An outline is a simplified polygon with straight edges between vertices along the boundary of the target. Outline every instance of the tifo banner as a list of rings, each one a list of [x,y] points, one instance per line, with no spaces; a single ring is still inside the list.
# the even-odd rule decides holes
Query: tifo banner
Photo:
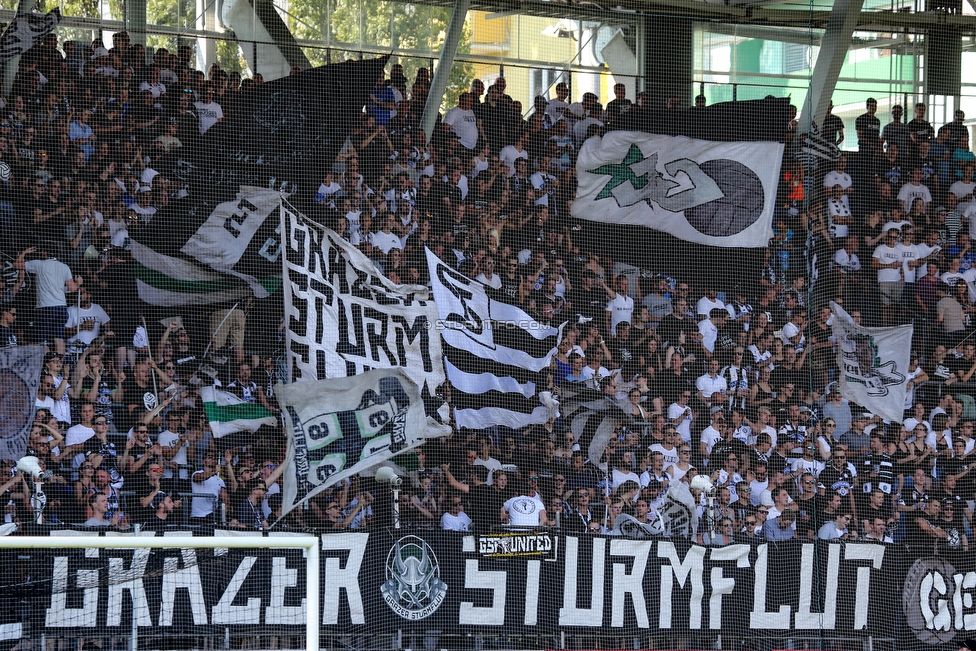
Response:
[[[353,377],[275,385],[275,394],[283,412],[288,443],[283,483],[283,514],[324,489],[349,476],[388,460],[399,453],[421,445],[425,440],[426,415],[419,388],[402,369],[376,369]]]
[[[35,403],[45,350],[43,346],[11,346],[0,348],[0,459],[18,460],[26,454],[29,435],[34,419]]]
[[[15,16],[0,37],[0,63],[5,63],[29,50],[57,27],[62,18],[59,8],[45,14],[33,12],[23,15]]]
[[[279,218],[278,213],[283,197],[282,193],[242,186],[233,200],[218,204],[194,230],[185,224],[161,237],[155,228],[134,231],[130,242],[139,297],[148,303],[161,306],[201,305],[238,300],[248,295],[266,297],[281,285]]]
[[[803,543],[701,547],[683,541],[637,540],[619,537],[536,535],[510,538],[508,546],[518,545],[517,553],[505,553],[500,537],[480,537],[444,532],[383,532],[326,534],[321,537],[322,570],[319,618],[324,631],[334,634],[407,630],[518,630],[534,634],[557,631],[583,634],[638,635],[642,632],[679,636],[709,631],[742,638],[815,636],[892,638],[903,599],[918,611],[920,627],[944,626],[939,637],[946,641],[976,627],[970,616],[963,616],[966,600],[954,600],[974,566],[969,564],[933,584],[929,571],[919,573],[921,589],[903,596],[903,549],[881,544]],[[52,578],[24,594],[32,606],[3,612],[8,623],[12,613],[26,613],[36,628],[51,636],[98,630],[99,635],[130,633],[134,611],[137,627],[205,634],[208,626],[245,627],[271,624],[302,625],[305,567],[300,550],[90,550],[29,550],[35,574]],[[944,621],[932,615],[947,612]]]
[[[452,386],[452,404],[455,408],[455,419],[458,426],[478,429],[499,425],[516,428],[547,421],[549,410],[539,400],[537,393],[543,390],[541,371],[548,368],[562,329],[539,323],[519,307],[490,298],[482,284],[457,272],[426,249],[430,281],[439,317],[438,330],[443,341],[445,370]]]
[[[433,329],[437,316],[436,307],[427,299],[428,289],[420,285],[396,285],[379,273],[372,261],[337,234],[314,223],[285,203],[282,209],[282,225],[284,240],[284,297],[290,378],[292,382],[354,376],[372,368],[402,368],[415,383],[431,394],[444,380],[440,339]]]
[[[784,145],[773,142],[714,142],[681,137],[626,131],[613,131],[600,138],[590,138],[581,147],[577,162],[578,189],[572,212],[574,217],[593,221],[642,226],[669,233],[683,240],[723,247],[764,247],[772,235],[772,221]]]
[[[906,395],[913,334],[913,326],[909,324],[886,328],[870,328],[857,325],[846,311],[832,301],[830,305],[833,315],[832,330],[838,344],[837,363],[840,370],[840,388],[843,396],[885,419],[902,423]]]
[[[259,404],[246,402],[234,394],[214,386],[207,386],[200,389],[201,400],[215,438],[220,438],[241,431],[256,432],[262,425],[273,426],[278,422],[276,415]]]

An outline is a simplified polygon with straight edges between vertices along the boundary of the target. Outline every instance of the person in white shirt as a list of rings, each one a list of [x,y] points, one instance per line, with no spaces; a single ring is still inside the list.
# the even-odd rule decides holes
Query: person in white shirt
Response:
[[[113,336],[110,326],[110,318],[102,307],[91,302],[91,295],[86,287],[82,287],[79,291],[78,304],[68,306],[68,319],[65,325],[65,332],[70,349],[80,353],[95,339],[100,335],[104,327],[106,336]]]
[[[194,102],[199,121],[199,131],[201,135],[206,133],[215,124],[223,120],[224,116],[220,104],[214,101],[215,93],[213,87],[208,86],[204,91],[204,97],[203,101]]]
[[[464,513],[462,501],[459,496],[455,495],[450,497],[449,509],[441,516],[440,525],[442,530],[467,532],[472,522],[470,517]]]
[[[192,499],[190,519],[206,519],[213,515],[217,507],[218,502],[223,503],[229,507],[229,498],[224,480],[220,477],[217,467],[216,459],[212,453],[206,452],[204,456],[202,469],[194,473],[191,477],[191,486],[192,493],[202,495]]]
[[[668,418],[674,427],[676,432],[685,443],[691,443],[692,438],[691,431],[691,425],[694,419],[694,413],[692,409],[689,405],[691,394],[690,389],[685,389],[679,396],[677,402],[671,404],[668,409]]]
[[[554,195],[558,187],[558,178],[551,173],[551,158],[547,155],[540,155],[537,160],[537,170],[530,178],[530,182],[535,192],[536,198],[534,204],[537,205],[549,206],[550,210],[554,211],[554,205],[550,204],[549,199],[550,195]]]
[[[698,301],[696,305],[696,313],[699,320],[707,318],[711,315],[713,309],[718,308],[725,309],[725,303],[717,298],[718,291],[714,288],[710,287],[705,290],[705,294]]]
[[[632,323],[634,304],[634,299],[628,295],[629,287],[629,279],[623,274],[616,276],[615,283],[615,291],[610,289],[602,280],[600,283],[610,296],[606,309],[606,315],[608,328],[612,336],[616,336],[616,326],[622,322]]]
[[[498,158],[508,167],[507,176],[512,177],[515,173],[515,163],[516,159],[524,159],[527,163],[530,157],[526,148],[530,137],[530,132],[524,129],[513,144],[507,145],[500,150]]]
[[[853,184],[852,177],[846,171],[847,157],[842,154],[836,163],[835,169],[829,172],[825,175],[823,184],[825,194],[829,194],[836,185],[841,187],[844,204],[849,208],[849,196],[853,190]]]
[[[720,366],[720,362],[716,357],[709,361],[708,369],[706,373],[696,379],[697,396],[700,401],[710,408],[714,406],[720,407],[725,403],[728,387],[727,380],[719,374]]]
[[[392,249],[403,249],[403,244],[401,238],[396,234],[392,232],[394,225],[394,216],[388,212],[381,220],[381,226],[380,230],[369,234],[369,241],[372,246],[382,252],[383,256],[388,256]]]
[[[829,232],[832,239],[836,241],[843,241],[848,235],[849,227],[853,222],[853,217],[850,209],[847,203],[847,198],[839,184],[835,184],[831,189],[831,195],[827,203],[828,215],[830,222]]]
[[[561,118],[569,106],[568,100],[569,96],[569,87],[565,82],[561,82],[556,84],[555,92],[557,97],[549,100],[545,113],[552,125]]]
[[[872,255],[872,266],[878,273],[878,285],[882,300],[882,315],[884,325],[891,325],[894,320],[894,315],[897,307],[901,302],[904,289],[904,279],[903,272],[904,262],[902,252],[898,246],[899,229],[894,227],[886,229],[884,241],[877,246]]]
[[[927,213],[928,207],[931,203],[932,197],[928,187],[922,183],[923,172],[919,166],[916,165],[911,169],[910,180],[901,187],[898,194],[898,198],[901,203],[906,214],[910,214],[913,203],[916,199],[921,198],[924,204],[923,211]]]
[[[483,262],[484,271],[476,276],[475,280],[476,280],[487,286],[489,286],[495,289],[501,289],[502,285],[501,277],[495,273],[495,260],[490,257],[486,257]]]
[[[708,317],[699,323],[699,332],[702,336],[701,345],[709,355],[714,354],[719,332],[726,323],[729,316],[727,311],[723,308],[713,308]]]
[[[472,108],[473,104],[473,97],[468,91],[460,95],[458,105],[447,112],[443,121],[458,138],[458,142],[471,153],[476,149],[479,137],[483,137],[481,120],[477,118]]]

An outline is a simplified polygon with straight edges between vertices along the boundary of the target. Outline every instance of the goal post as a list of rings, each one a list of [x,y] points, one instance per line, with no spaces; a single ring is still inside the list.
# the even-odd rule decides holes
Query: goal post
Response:
[[[304,551],[305,577],[304,617],[305,621],[305,650],[318,651],[320,644],[320,537],[307,535],[259,536],[207,536],[175,535],[149,536],[145,535],[128,535],[92,536],[80,535],[39,536],[0,536],[0,550],[79,550],[102,549],[122,550],[165,549],[200,549],[223,550],[231,549],[256,550],[288,549]],[[243,576],[238,580],[243,583]]]

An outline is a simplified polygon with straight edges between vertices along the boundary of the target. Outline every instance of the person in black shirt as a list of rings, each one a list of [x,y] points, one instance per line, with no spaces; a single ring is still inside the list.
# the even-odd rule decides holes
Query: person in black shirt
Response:
[[[472,465],[464,467],[466,483],[459,482],[450,471],[450,464],[446,463],[440,466],[452,488],[466,494],[469,507],[466,511],[472,519],[476,531],[483,534],[491,531],[492,526],[498,524],[498,512],[505,500],[499,500],[500,493],[486,483],[488,478],[488,467],[481,465]]]
[[[859,151],[863,153],[873,154],[880,149],[880,138],[881,128],[880,121],[876,116],[878,104],[876,98],[868,98],[866,101],[866,112],[857,118],[855,124],[856,132],[858,137]]]
[[[18,344],[17,334],[14,325],[17,315],[17,307],[12,303],[4,303],[0,309],[0,347],[9,346],[14,346]]]
[[[597,320],[602,318],[606,309],[607,299],[606,291],[600,287],[596,286],[596,274],[588,269],[583,272],[583,280],[582,285],[575,288],[570,292],[569,302],[572,304],[574,312],[588,319]]]

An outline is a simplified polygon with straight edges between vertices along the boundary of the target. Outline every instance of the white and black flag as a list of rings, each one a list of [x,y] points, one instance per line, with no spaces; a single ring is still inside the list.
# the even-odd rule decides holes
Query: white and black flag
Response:
[[[830,306],[833,314],[832,329],[838,343],[837,364],[841,370],[839,386],[843,396],[885,419],[900,423],[903,419],[913,334],[913,324],[907,324],[890,327],[863,327],[855,324],[851,316],[838,304],[831,302]]]
[[[26,52],[57,27],[62,17],[59,9],[55,9],[45,14],[34,12],[15,17],[0,37],[0,63],[4,63]]]
[[[571,430],[581,449],[586,453],[588,461],[608,473],[608,462],[604,455],[609,442],[614,435],[619,424],[632,422],[634,418],[624,412],[614,397],[606,395],[599,390],[587,387],[585,383],[567,383],[562,386],[560,411],[562,418],[569,421]]]
[[[0,459],[19,459],[26,453],[31,428],[34,421],[35,403],[40,376],[43,369],[44,346],[10,346],[0,348]]]
[[[377,369],[354,377],[276,385],[275,394],[281,408],[286,430],[288,446],[283,477],[283,514],[319,492],[345,478],[388,460],[396,454],[409,450],[423,443],[427,432],[424,407],[419,388],[402,369]]]
[[[441,360],[441,342],[433,328],[438,313],[428,297],[429,290],[421,285],[398,285],[381,275],[372,261],[336,233],[315,223],[284,202],[282,206],[283,276],[289,380],[294,382],[354,376],[374,368],[402,368],[412,380],[429,394],[445,380]]]
[[[542,374],[549,366],[561,333],[561,328],[540,324],[519,307],[491,298],[482,284],[461,274],[442,261],[428,249],[426,253],[432,289],[439,317],[437,324],[441,336],[445,370],[452,387],[452,400],[457,426],[478,429],[499,425],[515,428],[546,422],[549,410],[539,400],[537,391],[544,390]]]
[[[577,163],[578,187],[571,214],[580,219],[646,227],[666,232],[680,239],[720,247],[763,247],[772,235],[772,221],[784,145],[777,142],[715,142],[685,137],[627,131],[616,131],[586,141],[580,150]]]

